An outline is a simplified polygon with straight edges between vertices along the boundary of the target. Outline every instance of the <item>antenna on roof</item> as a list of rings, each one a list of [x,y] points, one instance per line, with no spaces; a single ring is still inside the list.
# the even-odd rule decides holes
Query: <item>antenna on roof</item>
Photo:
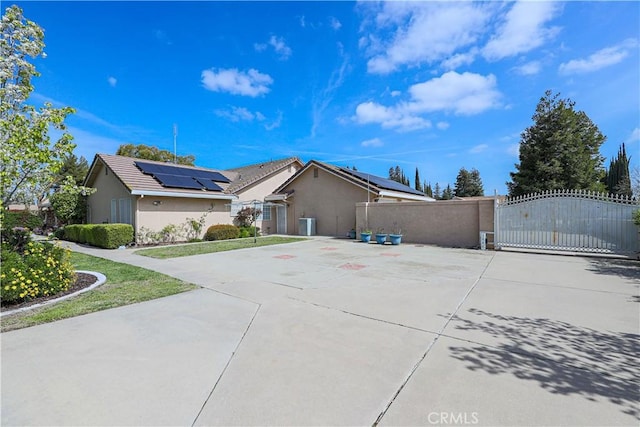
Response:
[[[177,138],[177,124],[174,123],[173,126],[173,133],[174,151],[174,164],[177,164],[176,144]]]

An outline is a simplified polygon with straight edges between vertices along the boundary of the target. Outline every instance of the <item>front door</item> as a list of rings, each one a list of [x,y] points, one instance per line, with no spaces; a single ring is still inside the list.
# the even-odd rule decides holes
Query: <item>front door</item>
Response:
[[[287,234],[287,219],[286,210],[287,210],[285,205],[279,205],[276,207],[277,221],[277,234]]]

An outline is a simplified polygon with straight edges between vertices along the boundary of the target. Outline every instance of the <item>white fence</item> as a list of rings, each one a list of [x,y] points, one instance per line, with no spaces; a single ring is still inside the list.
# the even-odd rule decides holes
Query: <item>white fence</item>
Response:
[[[637,200],[624,197],[574,190],[561,190],[523,196],[498,202],[495,209],[495,248],[512,247],[591,252],[630,254],[640,251],[638,227],[633,223],[632,212],[640,208]]]

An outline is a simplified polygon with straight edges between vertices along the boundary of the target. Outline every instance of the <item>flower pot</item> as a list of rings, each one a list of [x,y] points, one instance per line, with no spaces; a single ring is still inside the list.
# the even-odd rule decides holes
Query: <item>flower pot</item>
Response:
[[[389,237],[392,245],[399,245],[401,242],[402,235],[400,234],[390,234]]]
[[[385,244],[387,238],[387,234],[383,234],[378,233],[375,237],[376,237],[376,242],[379,244]]]
[[[367,243],[369,243],[371,239],[371,233],[361,232],[360,235],[361,241]]]

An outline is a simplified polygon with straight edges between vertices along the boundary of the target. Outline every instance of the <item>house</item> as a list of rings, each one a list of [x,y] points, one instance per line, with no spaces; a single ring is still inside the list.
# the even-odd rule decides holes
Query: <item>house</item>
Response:
[[[250,165],[231,170],[219,170],[179,165],[108,154],[96,154],[83,185],[98,189],[88,199],[88,223],[131,223],[137,236],[144,229],[158,231],[171,224],[178,225],[184,224],[188,218],[198,219],[208,210],[204,229],[214,224],[231,224],[234,216],[243,205],[262,207],[253,200],[262,201],[270,192],[296,173],[304,164],[296,157]],[[273,229],[270,210],[263,207],[264,212],[258,224],[265,231]]]
[[[350,169],[312,160],[264,199],[274,207],[278,233],[300,234],[300,218],[315,218],[315,234],[329,236],[345,236],[356,225],[356,203],[363,202],[382,203],[416,201],[436,201],[421,192],[392,180]]]

